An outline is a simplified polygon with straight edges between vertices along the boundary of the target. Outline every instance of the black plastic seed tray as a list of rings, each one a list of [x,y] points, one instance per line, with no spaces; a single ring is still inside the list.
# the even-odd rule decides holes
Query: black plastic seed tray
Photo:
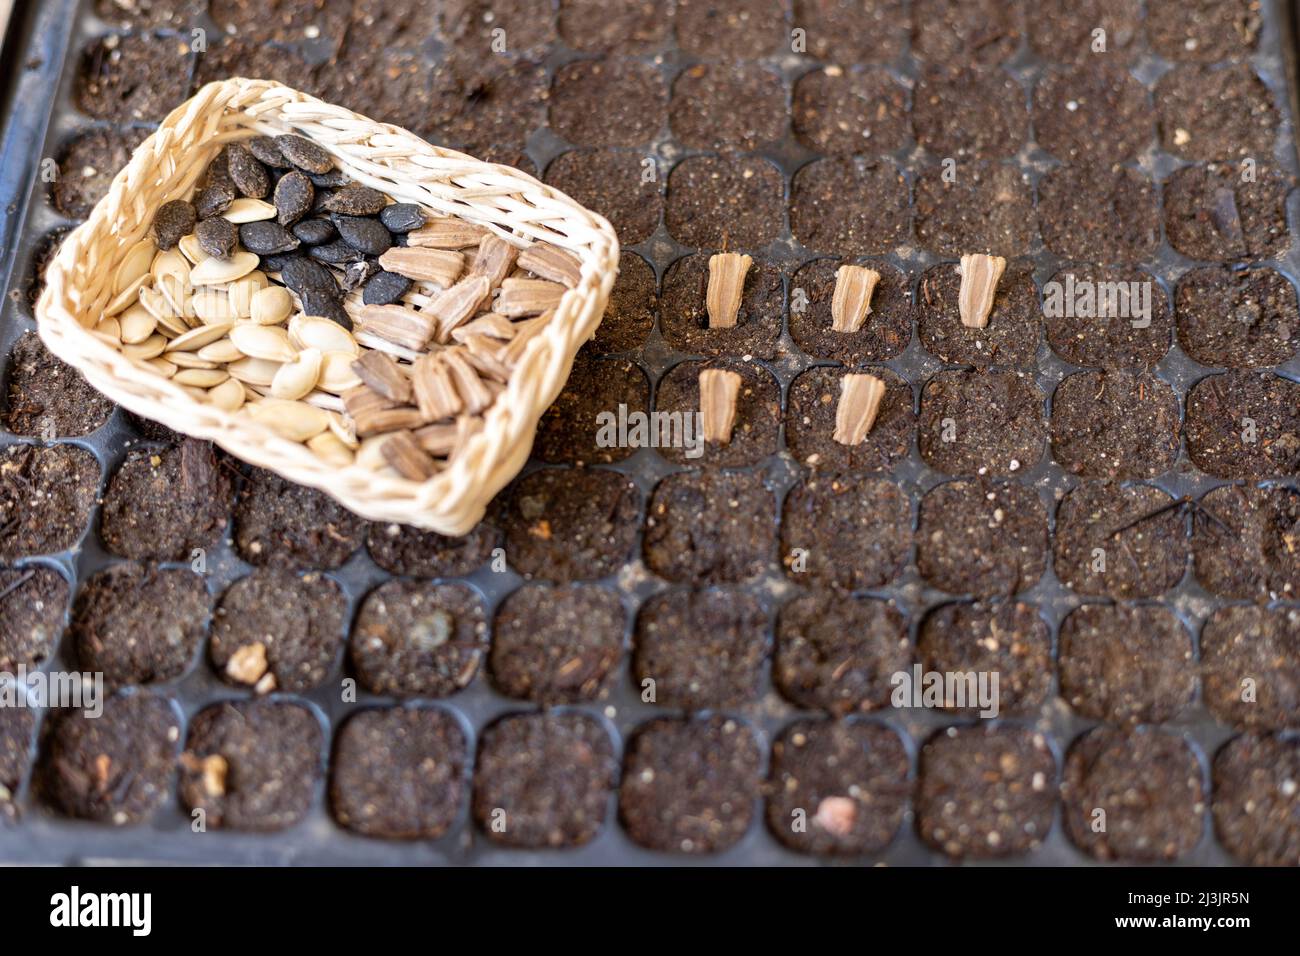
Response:
[[[172,795],[149,824],[120,828],[63,819],[41,804],[28,778],[17,793],[18,820],[0,827],[0,860],[22,862],[375,863],[812,864],[828,859],[789,851],[767,830],[761,791],[753,792],[754,812],[743,839],[713,856],[648,851],[632,842],[619,819],[616,789],[599,835],[584,847],[559,851],[505,849],[489,841],[469,818],[468,797],[476,741],[496,716],[534,708],[497,692],[485,666],[465,692],[428,704],[454,713],[469,739],[467,783],[455,826],[439,840],[399,842],[360,838],[334,822],[325,792],[328,768],[306,821],[280,833],[192,832],[189,817]],[[55,212],[40,174],[42,158],[57,156],[72,136],[99,123],[77,112],[72,93],[81,50],[94,39],[118,31],[96,17],[91,3],[48,0],[18,6],[6,42],[6,130],[0,172],[7,296],[0,321],[0,355],[35,324],[25,296],[44,236],[71,223]],[[623,659],[607,697],[574,708],[597,717],[609,730],[618,753],[636,728],[652,718],[681,712],[643,702],[629,665],[636,612],[648,598],[671,587],[645,567],[641,548],[649,496],[663,477],[685,469],[644,448],[608,468],[632,478],[642,497],[636,544],[618,572],[596,583],[618,596],[627,614]],[[1300,173],[1295,146],[1294,63],[1290,9],[1267,1],[1256,51],[1247,60],[1272,93],[1282,122],[1270,162],[1292,177]],[[760,600],[769,620],[769,652],[759,697],[728,714],[756,730],[767,768],[772,742],[793,720],[818,716],[787,702],[771,683],[771,633],[779,607],[802,592],[773,551],[763,574],[740,586]],[[782,270],[785,299],[780,340],[772,361],[730,356],[760,366],[779,383],[783,411],[795,377],[821,362],[801,352],[789,332],[791,278],[799,266],[837,250],[804,248],[792,235],[787,214],[780,239],[752,253]],[[800,76],[823,65],[807,54],[779,53],[758,60],[781,77],[787,97],[785,135],[756,153],[780,169],[788,208],[793,175],[816,156],[790,132],[790,92]],[[869,592],[905,613],[913,646],[927,611],[963,597],[932,588],[917,572],[914,546],[906,567],[889,585]],[[1001,723],[1040,731],[1049,740],[1059,774],[1068,745],[1098,722],[1081,718],[1061,699],[1053,674],[1053,690],[1037,715],[1002,719]],[[171,698],[186,721],[210,702],[248,696],[218,679],[203,649],[182,679],[152,689]],[[854,719],[885,724],[903,735],[915,785],[918,750],[940,728],[979,723],[944,711],[884,708]],[[1211,759],[1236,731],[1215,721],[1202,704],[1197,701],[1164,728],[1184,737],[1195,752],[1208,798]],[[341,652],[331,676],[303,698],[323,724],[325,751],[344,718],[360,708],[395,702],[361,693],[355,702],[343,703],[340,682],[350,673]],[[1047,573],[1015,597],[1036,607],[1050,629],[1054,656],[1060,623],[1072,609],[1095,600],[1071,592],[1055,576],[1049,547]],[[66,440],[95,454],[105,482],[141,438],[119,409],[106,425],[86,438]],[[22,559],[55,567],[74,585],[113,562],[98,539],[98,513],[92,515],[79,547],[70,552]],[[1175,612],[1198,644],[1202,624],[1225,601],[1201,589],[1189,567],[1178,585],[1153,601]],[[1079,482],[1053,461],[1049,442],[1041,463],[1023,468],[1010,479],[1040,496],[1053,529],[1059,497]],[[930,866],[950,860],[919,839],[911,803],[888,849],[855,862]],[[1051,831],[1034,851],[995,863],[1082,866],[1096,862],[1067,839],[1058,802]],[[947,367],[923,348],[913,322],[909,346],[883,365],[910,383],[915,411],[929,377]],[[771,492],[776,521],[787,493],[806,471],[787,449],[783,428],[778,453],[750,468]],[[890,475],[910,499],[913,528],[922,495],[951,478],[925,464],[913,435],[911,451]],[[347,593],[350,621],[365,594],[388,578],[362,548],[331,575]],[[690,356],[672,349],[661,333],[659,314],[646,342],[629,357],[647,374],[653,396],[667,371]],[[1189,359],[1176,340],[1153,372],[1176,391],[1183,415],[1190,386],[1214,371]],[[924,250],[909,225],[909,239],[877,258],[903,271],[915,302],[923,273],[944,259]],[[1222,483],[1190,464],[1184,439],[1175,467],[1151,482],[1175,497],[1199,496]],[[652,264],[660,291],[669,265],[692,251],[672,238],[662,216],[651,238],[627,247]],[[661,43],[635,56],[671,83],[700,60],[677,47],[671,28]],[[676,164],[702,151],[683,148],[665,123],[642,152],[653,157],[661,197]],[[207,585],[215,596],[250,569],[235,553],[228,528],[219,547],[208,554]],[[1005,70],[1031,104],[1034,85],[1047,69],[1027,44],[1023,28]],[[1143,264],[1173,303],[1175,284],[1194,264],[1163,240],[1158,253]],[[464,580],[483,595],[491,614],[524,579],[484,566]],[[546,125],[529,134],[526,153],[543,176],[552,160],[575,147]],[[1200,841],[1178,864],[1223,865],[1234,861],[1215,837],[1207,798]],[[1048,402],[1058,382],[1077,369],[1057,356],[1043,339],[1032,374]],[[1153,124],[1151,139],[1134,166],[1157,187],[1183,163],[1160,148]],[[1283,261],[1267,262],[1294,285],[1300,276],[1300,243],[1295,242],[1299,199],[1293,191],[1286,202],[1292,246]],[[1039,290],[1065,262],[1047,249],[1036,228],[1027,258]],[[1011,160],[1036,186],[1057,161],[1030,141]],[[911,139],[889,157],[914,187],[919,170],[935,162]],[[1171,65],[1142,46],[1131,71],[1149,90]],[[888,71],[907,91],[914,90],[922,66],[909,49],[887,63]],[[566,64],[586,57],[557,40],[541,60],[549,80]],[[309,36],[292,46],[313,64],[325,61],[328,37]],[[197,25],[216,43],[219,28],[206,14],[174,33],[180,41]],[[47,668],[76,669],[67,635]],[[1292,380],[1300,378],[1300,359],[1275,369]],[[34,440],[0,431],[0,447]],[[787,8],[782,29],[799,26]],[[176,67],[194,71],[194,54]]]

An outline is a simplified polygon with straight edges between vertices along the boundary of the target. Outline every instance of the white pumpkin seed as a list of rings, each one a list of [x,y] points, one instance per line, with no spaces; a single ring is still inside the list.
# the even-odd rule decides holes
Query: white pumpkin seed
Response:
[[[306,444],[316,455],[329,464],[343,468],[353,463],[353,452],[334,434],[330,431],[326,431],[308,440]]]
[[[205,325],[228,323],[233,323],[237,317],[231,306],[231,300],[225,288],[202,287],[194,290],[192,301],[194,313]]]
[[[290,294],[286,288],[276,285],[270,285],[252,293],[250,305],[250,316],[253,322],[262,325],[277,325],[283,323],[293,311],[294,305]]]
[[[329,423],[329,412],[303,402],[268,399],[248,408],[258,422],[267,426],[280,436],[291,441],[304,442],[326,431]]]
[[[207,398],[210,403],[225,411],[234,412],[243,406],[245,402],[245,393],[243,385],[236,379],[228,377],[225,381],[208,391]]]
[[[233,377],[248,385],[253,386],[269,387],[273,382],[275,374],[278,370],[280,363],[257,358],[245,358],[229,364],[226,369]]]
[[[127,344],[138,344],[144,341],[154,333],[157,326],[157,319],[142,305],[137,302],[121,314],[117,320],[119,324],[121,340]]]
[[[271,395],[276,398],[291,400],[299,400],[308,395],[314,388],[320,375],[323,354],[318,349],[306,349],[298,354],[292,361],[288,361],[279,368],[271,384]]]
[[[168,344],[166,339],[161,334],[155,334],[138,344],[125,344],[121,346],[122,353],[129,358],[139,360],[146,360],[156,358],[162,355]]]
[[[361,384],[361,380],[352,369],[352,364],[356,359],[356,355],[349,351],[335,350],[323,353],[322,367],[318,383],[319,387],[325,391],[340,394]]]
[[[223,338],[198,350],[198,357],[205,360],[224,364],[236,361],[244,357],[230,338]]]
[[[146,364],[164,377],[169,378],[176,374],[178,370],[177,366],[173,363],[164,358],[159,357],[154,359],[146,360]]]
[[[233,328],[231,322],[201,326],[173,339],[167,347],[167,351],[194,351],[222,338]]]
[[[127,287],[120,292],[109,302],[104,311],[105,315],[116,315],[137,301],[139,292],[149,278],[148,273],[138,277]]]
[[[274,205],[261,200],[242,197],[234,200],[226,210],[222,213],[222,217],[233,223],[241,224],[271,219],[276,217],[277,211]]]
[[[244,250],[240,250],[232,254],[229,259],[208,258],[196,264],[190,274],[190,283],[195,286],[227,283],[243,277],[256,269],[260,261],[258,255]]]
[[[375,435],[367,438],[361,442],[355,453],[354,464],[364,467],[368,471],[378,472],[388,467],[387,462],[382,453],[382,447],[389,435]]]
[[[173,380],[181,384],[207,389],[212,388],[221,384],[230,378],[228,372],[221,368],[207,369],[190,368],[178,371]]]
[[[300,348],[316,348],[322,352],[339,351],[347,351],[355,356],[360,354],[360,349],[352,335],[345,329],[328,319],[297,315],[289,322],[289,336],[291,341]]]
[[[287,362],[293,360],[297,352],[284,329],[277,326],[265,326],[253,324],[241,324],[233,327],[230,332],[231,339],[240,352],[247,356],[277,362]]]
[[[177,247],[191,264],[197,264],[209,258],[208,254],[199,246],[197,235],[193,233],[181,238],[178,242]]]
[[[114,295],[122,292],[143,276],[148,274],[152,265],[156,251],[156,246],[152,240],[145,239],[132,246],[126,253],[115,271],[112,288]]]
[[[104,337],[111,339],[113,344],[118,344],[121,340],[121,329],[119,320],[114,317],[104,317],[95,326],[94,331]]]
[[[219,367],[218,363],[203,359],[194,352],[186,351],[174,351],[165,353],[168,360],[181,368],[206,369],[214,369]]]
[[[246,319],[251,317],[252,299],[257,292],[268,287],[270,281],[262,271],[254,271],[248,275],[230,284],[228,290],[231,310],[235,316]]]
[[[177,246],[159,253],[155,257],[150,270],[155,279],[165,276],[173,276],[184,280],[188,279],[190,268],[190,262]]]
[[[332,413],[330,417],[329,430],[347,447],[355,450],[360,444],[356,434],[355,424],[350,417],[343,413]]]

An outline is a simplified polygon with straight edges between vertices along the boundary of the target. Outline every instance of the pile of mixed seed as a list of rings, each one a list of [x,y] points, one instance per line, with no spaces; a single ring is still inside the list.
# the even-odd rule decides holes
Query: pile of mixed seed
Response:
[[[113,278],[113,298],[94,330],[100,338],[185,388],[195,398],[232,413],[246,414],[288,440],[304,443],[323,460],[340,466],[355,463],[415,480],[431,478],[482,425],[482,416],[503,390],[529,341],[548,323],[564,292],[578,283],[580,263],[570,252],[542,242],[521,249],[489,230],[456,217],[436,217],[348,178],[321,146],[299,135],[281,135],[228,144],[213,160],[192,199],[170,201],[155,212],[152,235],[129,250]]]

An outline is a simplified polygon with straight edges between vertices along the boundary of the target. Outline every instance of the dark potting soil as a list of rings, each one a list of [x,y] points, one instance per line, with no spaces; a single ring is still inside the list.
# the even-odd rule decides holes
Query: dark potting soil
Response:
[[[654,50],[664,42],[672,26],[673,11],[652,0],[566,0],[561,5],[558,20],[559,33],[568,45],[576,50],[592,53],[638,54]]]
[[[86,436],[104,425],[115,407],[114,403],[93,389],[78,372],[50,353],[35,332],[26,332],[17,340],[10,354],[8,373],[8,393],[3,420],[4,427],[15,434],[51,440],[62,437]]]
[[[783,226],[784,210],[784,184],[780,171],[767,160],[756,157],[694,156],[679,162],[668,177],[665,223],[672,236],[684,245],[715,251],[759,248],[778,238]]]
[[[1128,63],[1140,53],[1143,30],[1143,13],[1140,0],[1040,0],[1026,17],[1030,48],[1046,61],[1061,63],[1096,63],[1101,52],[1095,30],[1105,30],[1105,57],[1107,62]],[[1146,21],[1150,29],[1150,13]]]
[[[92,717],[83,710],[60,710],[44,725],[36,785],[45,802],[63,815],[119,826],[148,821],[169,795],[180,745],[181,723],[173,705],[168,699],[144,693],[114,695],[103,702],[103,713]]]
[[[951,593],[978,596],[1013,595],[1033,587],[1045,571],[1048,546],[1048,522],[1043,503],[1033,488],[1011,483],[970,480],[959,480],[937,485],[921,499],[916,535],[918,572],[931,584]]]
[[[801,719],[788,726],[773,744],[766,805],[766,819],[770,832],[788,848],[816,855],[857,855],[879,852],[892,841],[902,822],[909,791],[909,758],[897,733],[886,726],[860,721],[846,722]]]
[[[743,467],[759,463],[776,452],[782,416],[780,386],[775,377],[756,363],[731,360],[714,360],[706,362],[689,361],[678,364],[661,379],[656,392],[655,412],[690,416],[701,409],[699,379],[701,372],[707,369],[727,370],[740,375],[742,380],[737,398],[735,421],[729,443],[705,442],[702,434],[696,434],[696,449],[674,445],[659,448],[659,454],[676,464],[727,467]]]
[[[907,240],[910,216],[908,206],[908,183],[898,167],[888,160],[869,160],[858,156],[815,160],[799,169],[792,182],[789,215],[792,235],[810,251],[852,256],[887,254]]]
[[[644,343],[653,325],[658,302],[655,273],[647,261],[637,254],[624,251],[620,256],[618,277],[615,282],[605,314],[588,348],[601,352],[621,352],[636,349]]]
[[[328,792],[333,816],[342,826],[366,836],[389,839],[437,839],[455,822],[465,798],[468,743],[456,717],[449,712],[427,707],[367,708],[347,718],[335,737]]]
[[[319,82],[317,73],[294,51],[282,46],[273,46],[259,42],[247,42],[231,36],[211,43],[207,50],[199,53],[195,74],[195,87],[211,82],[242,76],[275,81],[299,89],[316,89]]]
[[[1099,859],[1133,862],[1170,861],[1190,851],[1201,839],[1205,806],[1201,764],[1183,737],[1156,730],[1121,730],[1102,726],[1077,739],[1067,753],[1062,782],[1063,820],[1068,834],[1077,847]]]
[[[785,497],[781,527],[781,559],[788,576],[801,583],[848,592],[884,586],[896,578],[908,561],[912,542],[911,504],[899,486],[887,478],[817,475],[795,485]]]
[[[580,353],[560,394],[540,419],[534,444],[534,455],[542,461],[555,464],[606,464],[621,460],[637,450],[610,440],[611,434],[602,416],[607,414],[619,419],[621,407],[629,414],[645,414],[649,408],[649,383],[639,366],[628,360],[612,358],[592,358]]]
[[[815,590],[784,604],[777,619],[773,680],[782,695],[799,707],[827,712],[839,716],[856,711],[876,710],[889,704],[893,687],[891,676],[910,667],[912,655],[905,618],[892,604],[874,598],[848,597],[839,592]]]
[[[632,841],[653,850],[687,853],[707,853],[723,851],[741,839],[752,822],[754,799],[760,789],[761,754],[755,734],[747,725],[721,715],[682,719],[664,718],[652,720],[639,727],[626,744],[619,802],[620,817]]]
[[[1113,371],[1079,372],[1061,381],[1053,397],[1051,419],[1052,451],[1057,462],[1068,472],[1090,478],[1129,479],[1153,478],[1167,471],[1177,458],[1180,440],[1179,402],[1171,386],[1149,372]]]
[[[488,628],[483,602],[476,592],[460,584],[436,584],[418,580],[390,580],[369,593],[361,604],[349,640],[349,657],[361,686],[373,693],[389,696],[445,697],[464,688],[474,680],[487,649]]]
[[[644,698],[663,706],[689,710],[734,708],[753,702],[759,695],[763,664],[768,652],[768,615],[756,597],[727,587],[703,590],[668,591],[651,598],[642,606],[636,622],[632,668],[633,678]]]
[[[831,474],[870,472],[888,472],[910,452],[916,427],[911,385],[888,369],[874,368],[862,370],[882,380],[887,386],[875,422],[861,444],[845,445],[833,440],[837,406],[841,392],[841,378],[851,370],[825,367],[813,367],[801,373],[790,385],[786,423],[786,440],[791,456],[806,467]]]
[[[81,668],[101,674],[109,687],[169,681],[181,676],[190,666],[205,635],[212,602],[202,577],[187,569],[163,569],[125,561],[96,574],[84,583],[71,610],[71,630]]]
[[[95,0],[94,6],[96,14],[106,22],[120,27],[138,29],[163,28],[178,28],[195,22],[201,15],[206,5],[200,0]]]
[[[757,475],[711,471],[676,473],[661,480],[652,494],[645,521],[644,557],[647,568],[669,581],[702,585],[743,581],[757,575],[770,565],[775,547],[775,498]]]
[[[746,58],[757,58],[772,53],[788,39],[783,5],[771,3],[767,0],[678,0],[675,13],[676,37],[681,49],[698,56],[732,60]]]
[[[80,69],[75,82],[74,99],[79,109],[91,118],[123,123],[160,121],[176,105],[183,101],[188,91],[192,57],[188,43],[179,37],[110,34],[90,42],[82,52]]]
[[[1216,835],[1231,854],[1244,864],[1259,866],[1294,866],[1300,855],[1300,746],[1295,740],[1273,735],[1243,735],[1226,743],[1215,756],[1212,766],[1212,807]]]
[[[245,700],[213,704],[198,712],[190,723],[186,747],[180,761],[179,797],[189,814],[201,809],[206,828],[264,832],[280,830],[302,821],[311,806],[322,771],[322,731],[317,717],[305,705],[283,700]]]
[[[1300,474],[1300,385],[1270,373],[1230,371],[1222,375],[1207,376],[1192,387],[1186,401],[1186,434],[1189,457],[1198,468],[1215,477],[1252,480]]]
[[[1197,677],[1191,636],[1173,613],[1157,605],[1085,604],[1072,611],[1061,624],[1058,654],[1062,697],[1082,716],[1115,724],[1150,724],[1175,719],[1191,701],[1196,691]]]
[[[349,5],[334,0],[231,0],[210,0],[210,16],[228,34],[245,36],[255,40],[285,43],[300,41],[309,26],[322,37],[333,38],[341,36],[348,19]]]
[[[564,468],[539,470],[520,479],[496,501],[496,522],[504,531],[506,554],[511,566],[528,579],[535,577],[559,582],[601,578],[616,570],[628,555],[635,540],[640,512],[640,495],[631,480],[610,471]]]
[[[1175,249],[1191,258],[1209,261],[1279,259],[1285,255],[1291,244],[1286,215],[1286,198],[1295,184],[1290,177],[1268,164],[1257,165],[1246,179],[1239,164],[1229,162],[1186,166],[1172,174],[1165,184],[1164,199],[1166,236]]]
[[[1047,739],[1041,734],[1015,727],[955,727],[935,733],[923,746],[919,758],[915,813],[918,833],[927,844],[951,857],[970,859],[1007,857],[1024,854],[1035,848],[1050,832],[1057,795],[1056,762]]]
[[[1134,484],[1124,485],[1101,481],[1081,483],[1063,498],[1057,510],[1054,542],[1054,568],[1061,582],[1078,593],[1122,599],[1156,596],[1177,585],[1185,573],[1188,554],[1184,509],[1164,491],[1151,485]]]
[[[1062,162],[1081,165],[1089,162],[1114,163],[1136,158],[1153,140],[1152,110],[1146,88],[1122,66],[1099,66],[1095,61],[1073,69],[1047,72],[1039,81],[1034,91],[1033,118],[1036,142]]]
[[[291,693],[302,692],[320,684],[336,666],[342,646],[346,601],[336,581],[315,572],[299,576],[282,569],[260,569],[232,584],[222,596],[214,614],[209,651],[213,668],[229,683],[256,688],[259,693],[278,691]]]
[[[684,146],[691,149],[751,151],[780,138],[786,130],[786,91],[781,75],[761,65],[741,62],[722,64],[701,63],[687,68],[674,81],[668,117],[673,135]],[[609,91],[601,90],[601,97],[607,96]]]
[[[149,133],[144,129],[93,129],[77,136],[66,144],[58,161],[58,175],[50,185],[50,201],[59,212],[71,219],[85,219],[96,203],[106,195],[114,177],[127,163],[135,149]]]
[[[638,153],[607,150],[575,150],[563,154],[551,162],[546,171],[545,181],[583,205],[608,219],[625,247],[648,239],[657,226],[664,207],[660,174],[646,182],[642,158]]]
[[[1168,297],[1163,286],[1151,276],[1135,268],[1106,268],[1079,264],[1058,272],[1045,286],[1044,322],[1046,338],[1054,352],[1072,364],[1104,368],[1150,368],[1160,361],[1169,350],[1172,337],[1173,319]],[[1145,284],[1149,289],[1149,299],[1144,303],[1145,295],[1133,283]],[[1111,288],[1117,295],[1113,300],[1107,297]],[[1149,314],[1142,314],[1145,305],[1149,305]]]
[[[1236,56],[1246,56],[1255,48],[1261,27],[1259,4],[1254,0],[1147,0],[1146,32],[1151,49],[1170,60],[1216,61]]]
[[[392,574],[419,577],[452,577],[467,576],[489,559],[501,540],[501,534],[489,524],[480,523],[464,536],[451,537],[405,525],[375,522],[370,525],[367,536],[367,549],[377,565]]]
[[[1042,317],[1038,291],[1034,283],[1031,269],[1024,263],[1010,263],[998,285],[986,328],[970,328],[962,324],[958,305],[961,277],[958,266],[949,263],[933,267],[921,278],[916,305],[918,335],[926,350],[946,364],[1032,367],[1036,360]]]
[[[819,60],[843,64],[893,62],[906,45],[911,27],[910,14],[902,0],[793,0],[793,24],[804,29],[807,54]]]
[[[1247,62],[1217,67],[1194,65],[1179,66],[1162,76],[1155,90],[1155,106],[1162,147],[1166,150],[1187,160],[1222,161],[1251,157],[1269,158],[1272,154],[1280,120],[1271,94]]]
[[[1300,706],[1300,614],[1293,609],[1252,606],[1229,606],[1218,609],[1205,623],[1200,642],[1203,699],[1209,712],[1223,724],[1246,730],[1282,729],[1294,725]]]
[[[913,5],[912,52],[918,58],[929,63],[954,68],[972,65],[990,66],[1004,62],[1013,55],[1019,46],[1022,37],[1023,5],[1019,0],[918,0]]]
[[[43,446],[16,444],[0,450],[0,559],[6,560],[21,557],[56,553],[72,548],[82,536],[99,489],[100,473],[98,462],[89,451],[70,445]]]
[[[1038,217],[1043,241],[1049,250],[1062,257],[1108,264],[1149,260],[1153,257],[1160,240],[1160,218],[1156,187],[1140,173],[1123,166],[1089,163],[1077,167],[1062,166],[1047,173],[1038,183]]]
[[[936,157],[955,159],[959,161],[997,159],[1016,155],[1028,138],[1028,114],[1024,104],[1024,90],[1002,70],[967,69],[954,73],[942,69],[923,72],[913,92],[912,121],[917,143]]]
[[[930,612],[922,623],[917,644],[917,654],[925,672],[999,674],[996,701],[999,713],[1003,715],[1031,714],[1045,702],[1052,689],[1052,646],[1047,625],[1034,605],[1021,602],[1002,601],[989,604],[954,603],[942,605]],[[987,705],[978,699],[945,696],[943,707],[968,716],[993,716],[985,712]]]
[[[109,481],[100,518],[100,536],[110,553],[137,560],[191,562],[197,557],[194,551],[214,546],[226,525],[232,497],[234,470],[228,459],[208,442],[185,438],[179,445],[132,449]]]
[[[667,114],[668,92],[658,70],[651,64],[635,60],[579,60],[562,67],[556,74],[549,100],[550,124],[553,131],[576,145],[598,147],[622,146],[629,147],[639,146],[654,137],[663,126]]]
[[[768,360],[774,356],[780,337],[785,294],[781,269],[760,259],[755,259],[746,274],[735,327],[711,329],[706,308],[706,297],[711,253],[707,251],[687,256],[672,263],[665,272],[660,312],[660,329],[669,346],[684,352],[708,355],[752,356]]]
[[[35,712],[26,708],[6,708],[0,711],[0,824],[13,822],[18,819],[21,812],[17,802],[17,794],[30,765],[30,748],[35,725]]]
[[[791,337],[799,348],[812,357],[837,361],[847,366],[884,361],[901,353],[910,342],[912,318],[910,282],[905,274],[888,264],[874,261],[852,263],[834,259],[818,259],[803,265],[790,280],[790,298],[789,329]],[[833,330],[831,309],[836,281],[836,274],[841,265],[862,265],[877,272],[881,276],[871,298],[870,311],[862,327],[856,332],[841,332]]]
[[[818,153],[831,155],[874,154],[892,154],[901,149],[912,137],[907,115],[907,91],[882,70],[847,70],[840,66],[833,65],[805,73],[794,85],[792,111],[794,136],[805,146]],[[779,125],[773,127],[779,134],[784,129],[784,104],[782,100]],[[715,149],[727,145],[753,149],[754,145],[718,144]],[[731,102],[744,102],[738,97]]]
[[[951,257],[977,251],[1010,257],[1028,252],[1034,236],[1033,195],[1030,180],[1014,166],[1006,163],[971,162],[956,167],[951,178],[943,165],[927,167],[919,172],[915,184],[915,223],[917,239],[922,246],[938,255]]]
[[[1286,363],[1300,347],[1300,316],[1295,289],[1284,276],[1270,268],[1252,268],[1236,271],[1223,267],[1207,267],[1189,272],[1180,279],[1175,298],[1175,309],[1179,343],[1192,359],[1205,366],[1247,367],[1267,367]]]
[[[11,298],[26,305],[28,314],[34,314],[35,306],[45,287],[45,271],[57,253],[63,241],[71,231],[70,226],[61,226],[51,230],[45,234],[36,242],[29,261],[27,274],[20,292],[17,288],[11,291]]]
[[[507,696],[545,704],[568,703],[595,700],[607,690],[623,656],[626,616],[616,594],[594,585],[571,585],[563,586],[525,585],[510,595],[498,609],[494,623],[490,664],[494,684]]]
[[[234,511],[234,540],[241,557],[252,565],[298,570],[310,568],[331,569],[340,566],[362,544],[367,523],[321,491],[295,484],[263,469],[251,468],[241,491]]]
[[[1263,601],[1279,598],[1290,599],[1300,592],[1300,494],[1286,487],[1226,485],[1212,490],[1203,496],[1193,514],[1192,546],[1196,579],[1210,592],[1226,598]]]
[[[581,846],[591,841],[604,825],[610,798],[617,779],[618,765],[610,735],[597,719],[580,713],[514,713],[497,720],[485,730],[480,741],[474,776],[473,815],[482,833],[491,841],[507,846],[533,849]]]
[[[955,370],[936,373],[922,390],[918,435],[920,455],[933,467],[948,474],[1009,475],[1034,466],[1042,456],[1047,432],[1043,417],[1043,397],[1032,378],[1023,373],[1007,371],[990,372]]]
[[[30,565],[18,568],[0,568],[0,670],[12,674],[22,665],[33,671],[48,659],[62,633],[64,616],[68,606],[69,588],[67,580],[54,568],[41,565]]]

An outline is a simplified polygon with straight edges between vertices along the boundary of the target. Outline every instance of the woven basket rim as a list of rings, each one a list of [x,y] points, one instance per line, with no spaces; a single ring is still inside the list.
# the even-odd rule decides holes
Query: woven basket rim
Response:
[[[325,492],[366,519],[403,523],[449,535],[464,534],[482,518],[488,502],[524,466],[541,416],[563,387],[577,352],[598,326],[617,273],[619,244],[609,222],[529,174],[425,142],[402,128],[379,122],[272,81],[236,78],[208,83],[170,113],[134,153],[85,222],[71,232],[47,268],[45,288],[36,307],[39,335],[55,355],[80,371],[94,387],[128,410],[191,436],[210,440],[239,458]],[[483,416],[483,426],[435,477],[423,482],[371,471],[361,465],[328,466],[304,446],[289,441],[250,419],[201,403],[155,371],[125,356],[90,331],[106,303],[116,258],[149,233],[154,209],[170,199],[188,196],[210,158],[227,142],[259,134],[293,131],[321,144],[350,178],[406,201],[417,194],[426,208],[483,225],[517,245],[543,240],[570,250],[582,262],[579,283],[566,291],[552,319],[527,345],[504,390]]]

